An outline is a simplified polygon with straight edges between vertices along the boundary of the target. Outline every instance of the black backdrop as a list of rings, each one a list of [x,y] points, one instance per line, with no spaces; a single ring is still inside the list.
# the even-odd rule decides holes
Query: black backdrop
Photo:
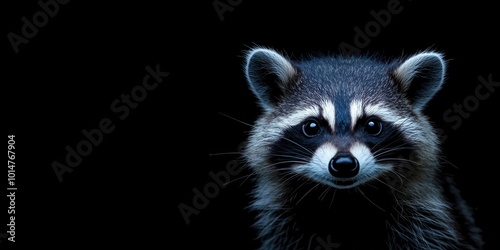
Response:
[[[2,227],[0,248],[34,246],[62,249],[103,246],[121,248],[127,246],[143,249],[255,249],[251,215],[245,210],[251,181],[246,178],[248,173],[237,160],[240,143],[244,141],[251,123],[259,112],[254,98],[248,90],[241,70],[243,50],[255,45],[272,47],[296,56],[312,53],[336,53],[348,44],[363,53],[379,53],[394,57],[431,48],[443,52],[448,60],[447,83],[425,111],[447,138],[442,146],[467,200],[473,207],[490,249],[498,248],[497,178],[496,174],[499,132],[496,122],[500,88],[493,83],[500,81],[499,67],[498,8],[486,1],[442,4],[416,0],[352,1],[348,3],[311,1],[292,2],[280,1],[271,2],[250,0],[156,1],[104,3],[97,1],[10,1],[2,2],[2,81],[7,99],[5,122],[16,140],[15,179],[15,244],[6,239],[7,226]],[[10,222],[8,197],[0,211],[3,226]],[[476,90],[482,83],[481,77],[492,84],[477,95]],[[364,40],[358,36],[367,26],[369,34]],[[219,181],[231,180],[228,185],[220,188]],[[143,78],[153,75],[144,86]],[[191,214],[183,216],[179,207]],[[58,178],[54,167],[63,173]],[[8,179],[7,168],[2,176]]]

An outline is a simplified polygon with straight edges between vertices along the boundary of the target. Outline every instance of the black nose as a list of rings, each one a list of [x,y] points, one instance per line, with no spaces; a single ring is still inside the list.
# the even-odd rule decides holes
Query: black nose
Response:
[[[349,153],[339,153],[332,158],[329,163],[328,169],[332,176],[342,178],[347,178],[356,176],[359,172],[359,163],[357,159]]]

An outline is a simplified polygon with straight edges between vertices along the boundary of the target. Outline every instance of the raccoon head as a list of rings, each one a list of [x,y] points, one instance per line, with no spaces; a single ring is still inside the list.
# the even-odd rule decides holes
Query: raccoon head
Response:
[[[292,60],[272,49],[259,47],[247,51],[244,69],[249,87],[256,97],[263,112],[252,128],[244,154],[250,166],[263,181],[277,185],[296,180],[302,181],[306,180],[340,189],[359,187],[366,184],[375,185],[391,181],[403,184],[432,177],[436,171],[438,158],[438,139],[428,120],[422,113],[425,106],[442,85],[445,73],[445,62],[441,53],[427,51],[402,59],[383,61],[373,57],[346,57],[326,56],[297,60]]]

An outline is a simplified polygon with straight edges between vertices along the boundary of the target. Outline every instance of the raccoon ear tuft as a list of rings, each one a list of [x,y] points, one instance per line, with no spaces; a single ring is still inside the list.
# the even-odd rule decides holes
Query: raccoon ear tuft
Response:
[[[246,57],[246,62],[244,67],[246,78],[250,87],[250,88],[259,100],[262,107],[266,109],[272,109],[280,98],[282,98],[289,86],[296,76],[296,70],[288,59],[272,49],[262,48],[254,48],[247,52]]]
[[[399,65],[395,71],[394,75],[401,88],[406,94],[413,106],[417,110],[422,110],[435,94],[441,87],[444,81],[446,68],[446,64],[441,53],[434,52],[423,52],[409,58]]]

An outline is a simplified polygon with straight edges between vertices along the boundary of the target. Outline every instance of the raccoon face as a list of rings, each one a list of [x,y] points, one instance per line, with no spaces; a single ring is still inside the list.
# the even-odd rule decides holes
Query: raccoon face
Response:
[[[260,177],[268,181],[287,182],[293,177],[299,177],[339,189],[347,189],[366,183],[382,183],[387,185],[388,180],[403,182],[431,175],[436,171],[427,163],[435,161],[438,149],[437,137],[422,112],[426,104],[440,88],[444,78],[445,64],[441,54],[433,52],[424,52],[403,60],[383,62],[367,57],[351,58],[319,57],[301,61],[292,61],[274,50],[256,47],[247,54],[245,68],[246,77],[250,88],[258,99],[263,112],[252,129],[245,152],[249,164]]]

